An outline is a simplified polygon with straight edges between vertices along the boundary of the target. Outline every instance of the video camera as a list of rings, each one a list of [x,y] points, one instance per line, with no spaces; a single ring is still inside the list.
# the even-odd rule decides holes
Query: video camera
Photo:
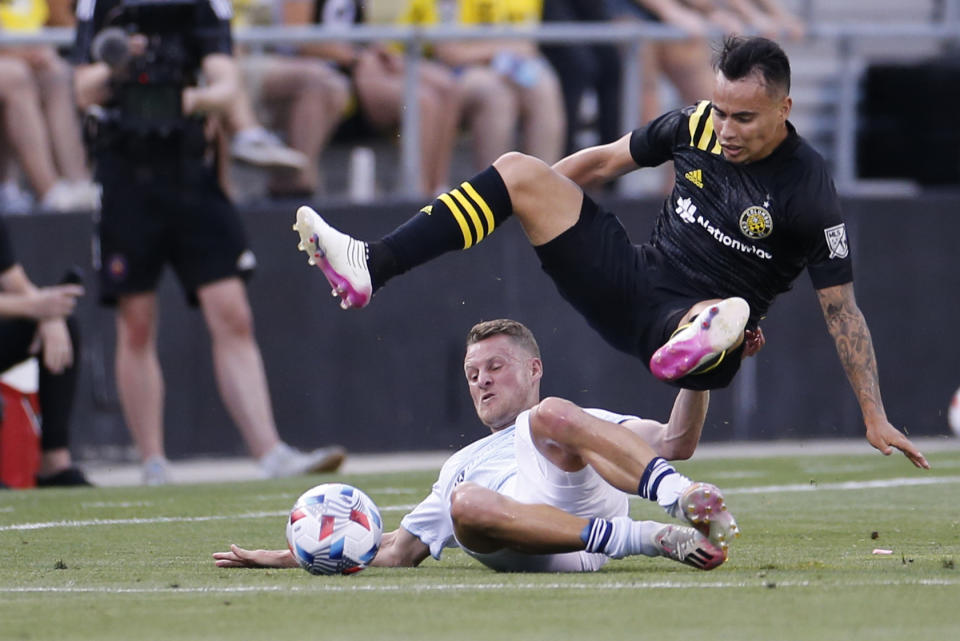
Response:
[[[197,52],[194,0],[123,0],[109,13],[103,28],[93,39],[91,53],[93,59],[107,63],[113,69],[111,84],[113,99],[100,115],[98,127],[127,135],[168,137],[182,132],[189,120],[182,112],[182,93],[184,88],[196,84],[202,60]],[[130,37],[138,33],[145,42],[144,51],[131,51]]]

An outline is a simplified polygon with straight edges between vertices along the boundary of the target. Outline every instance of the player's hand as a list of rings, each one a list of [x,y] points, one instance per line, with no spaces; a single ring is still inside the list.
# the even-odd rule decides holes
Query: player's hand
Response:
[[[70,315],[74,310],[76,303],[76,299],[84,294],[84,287],[74,284],[66,284],[41,288],[31,294],[31,316],[39,320],[43,320],[55,318],[62,318]]]
[[[885,421],[877,425],[873,426],[868,425],[866,436],[871,445],[887,456],[891,454],[894,448],[899,450],[917,467],[923,469],[930,469],[930,466],[923,454],[919,451],[905,435],[888,422]]]
[[[744,330],[744,350],[742,354],[743,359],[754,355],[762,349],[765,345],[765,337],[761,328],[757,327],[754,331],[749,329]]]
[[[35,354],[42,351],[43,365],[54,374],[59,374],[72,365],[74,358],[73,346],[66,323],[61,317],[40,322],[35,339],[30,351]]]
[[[299,567],[289,550],[248,550],[231,543],[230,551],[212,553],[217,567],[270,568],[284,568]]]

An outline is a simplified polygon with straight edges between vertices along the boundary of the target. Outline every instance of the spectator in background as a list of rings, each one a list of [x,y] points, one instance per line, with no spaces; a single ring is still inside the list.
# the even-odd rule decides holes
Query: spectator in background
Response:
[[[321,153],[344,114],[349,97],[348,80],[326,63],[305,57],[278,53],[247,52],[237,56],[246,89],[233,104],[227,116],[228,128],[234,132],[230,155],[241,161],[275,168],[267,187],[271,195],[281,197],[311,197],[319,188]],[[242,0],[234,3],[234,27],[281,24],[286,22],[292,7],[305,2],[274,3],[263,0]],[[261,126],[260,121],[283,132],[290,147],[283,145],[279,138]]]
[[[479,168],[487,165],[507,151],[518,148],[549,163],[559,160],[565,147],[566,121],[560,83],[553,68],[540,53],[536,41],[512,39],[492,40],[446,41],[437,43],[434,48],[436,59],[454,68],[464,95],[464,116],[471,132],[475,166]],[[496,2],[481,0],[410,0],[404,19],[414,23],[462,25],[520,25],[540,22],[542,10],[540,0],[503,0]],[[521,133],[520,145],[515,142],[518,127]]]
[[[266,478],[336,470],[346,455],[341,447],[326,447],[304,454],[283,443],[277,431],[260,349],[253,331],[253,319],[244,283],[255,265],[240,218],[219,187],[211,162],[206,132],[206,115],[223,115],[237,98],[238,71],[231,53],[230,4],[213,0],[194,0],[190,3],[154,3],[122,10],[121,0],[88,0],[79,4],[74,54],[78,99],[83,107],[98,105],[116,118],[102,120],[96,147],[97,174],[103,185],[104,200],[99,232],[101,302],[116,306],[116,379],[125,419],[143,462],[143,481],[148,484],[168,483],[169,474],[163,441],[164,382],[157,351],[158,312],[156,287],[168,263],[175,271],[191,303],[200,307],[210,334],[215,377],[223,403]],[[148,46],[159,41],[153,54],[178,48],[176,61],[183,64],[184,86],[173,88],[180,99],[173,127],[167,114],[156,116],[156,105],[119,98],[135,96],[142,84],[125,81],[134,60],[149,63]],[[131,59],[114,67],[91,57],[92,40],[108,26],[116,27],[125,38]],[[129,33],[135,29],[157,29],[155,34]],[[124,126],[134,120],[138,127]]]
[[[99,207],[99,189],[91,180],[72,91],[71,67],[50,45],[8,46],[0,50],[0,103],[3,107],[3,151],[0,155],[9,170],[9,161],[16,161],[43,211],[93,211]],[[45,0],[31,0],[27,2],[4,3],[0,8],[0,32],[31,32],[46,26],[72,26],[69,11],[64,11],[65,0],[53,0],[49,6]],[[25,211],[31,205],[19,190],[18,179],[7,170],[0,205],[9,204],[13,210]]]
[[[621,136],[621,79],[622,67],[619,50],[616,45],[596,43],[569,45],[541,45],[540,49],[558,73],[563,93],[567,129],[565,156],[585,146],[612,142]],[[610,19],[605,3],[594,0],[544,0],[543,13],[543,22],[603,22]],[[597,106],[595,126],[597,137],[587,144],[580,144],[576,139],[577,133],[585,123],[582,122],[581,105],[585,92],[592,89],[595,93]]]
[[[401,123],[404,107],[404,59],[398,52],[384,43],[362,45],[346,42],[326,42],[300,46],[298,53],[303,56],[311,56],[331,63],[350,79],[355,103],[353,113],[347,116],[361,121],[359,126],[394,133]],[[460,95],[453,74],[442,65],[425,60],[418,66],[421,166],[421,193],[434,195],[448,186],[451,161],[460,114]],[[365,21],[364,3],[359,0],[293,0],[287,3],[285,18],[288,25],[318,24],[335,29],[346,29]]]
[[[38,394],[42,421],[40,465],[36,481],[38,486],[65,486],[90,485],[83,472],[73,464],[69,447],[69,424],[76,388],[79,351],[77,327],[70,317],[78,297],[84,293],[81,285],[72,283],[40,288],[31,282],[23,268],[15,259],[6,225],[0,216],[0,373],[36,354],[39,358]]]

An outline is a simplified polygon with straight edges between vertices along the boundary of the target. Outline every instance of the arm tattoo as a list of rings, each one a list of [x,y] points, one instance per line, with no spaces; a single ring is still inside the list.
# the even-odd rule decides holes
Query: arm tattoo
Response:
[[[839,358],[861,405],[864,410],[870,405],[877,409],[882,409],[876,360],[870,333],[865,320],[854,299],[852,284],[817,291],[828,329],[834,340]]]

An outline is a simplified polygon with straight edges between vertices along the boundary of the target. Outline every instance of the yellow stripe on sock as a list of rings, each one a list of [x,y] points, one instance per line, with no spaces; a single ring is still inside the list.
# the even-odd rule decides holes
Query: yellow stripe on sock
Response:
[[[438,198],[447,206],[460,228],[464,238],[464,250],[472,246],[473,242],[469,227],[462,213],[457,205],[451,197],[446,193],[441,193]]]
[[[493,233],[495,223],[492,211],[485,201],[473,187],[472,185],[467,182],[463,182],[460,186],[480,208],[483,213],[487,223],[487,234]]]
[[[476,242],[479,243],[483,238],[485,234],[479,215],[474,207],[460,191],[456,188],[448,192],[453,195],[467,213],[476,230]]]

